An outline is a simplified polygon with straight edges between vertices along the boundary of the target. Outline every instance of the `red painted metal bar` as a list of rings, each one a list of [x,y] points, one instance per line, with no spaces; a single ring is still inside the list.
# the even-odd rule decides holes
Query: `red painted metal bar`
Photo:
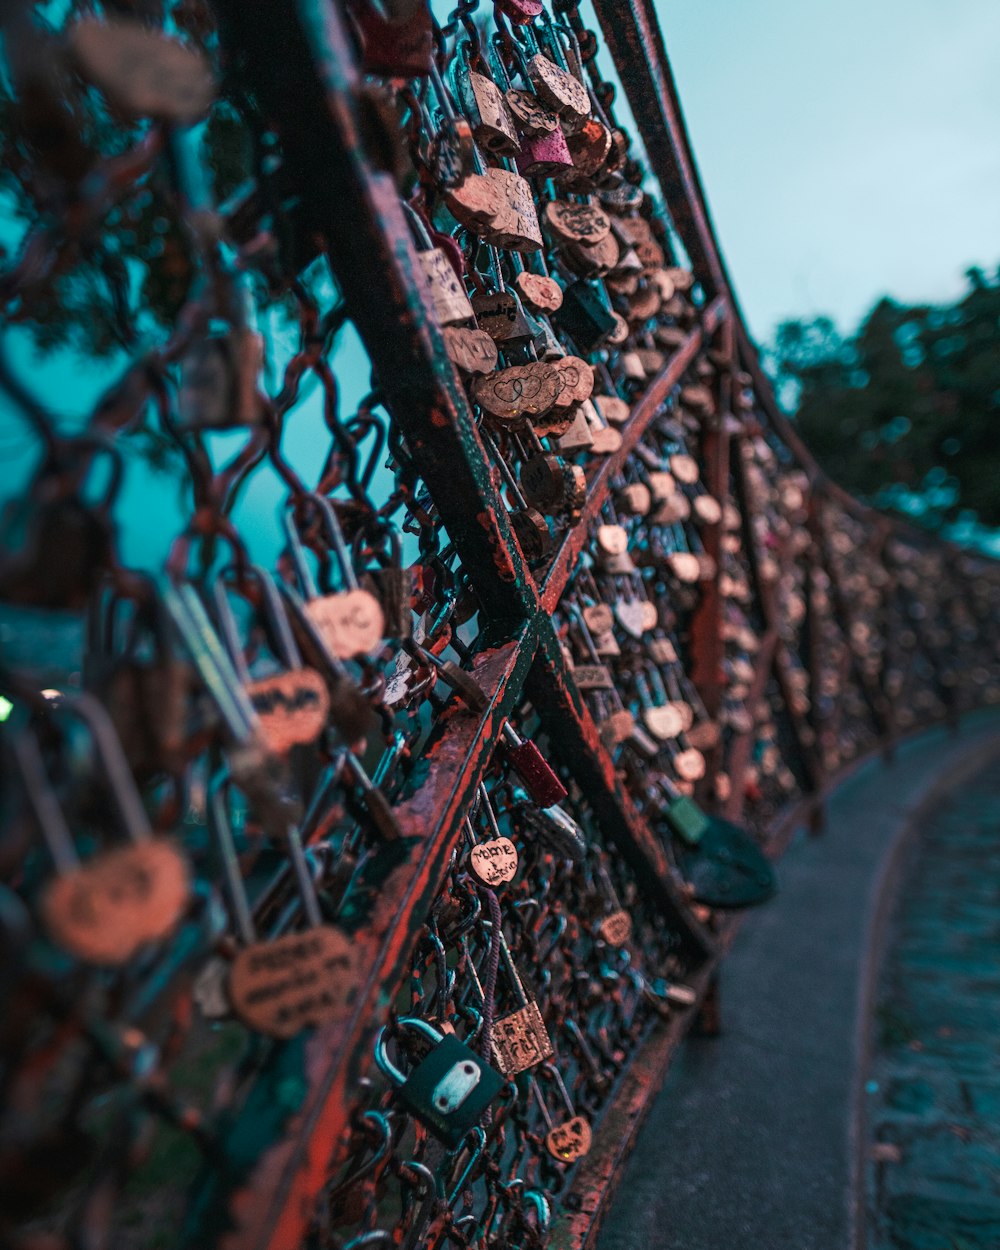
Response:
[[[545,576],[541,596],[542,611],[550,613],[556,608],[579,557],[590,541],[591,528],[607,500],[611,481],[618,474],[672,389],[676,386],[701,349],[705,338],[711,335],[726,317],[726,306],[724,300],[716,299],[701,313],[701,325],[693,331],[636,403],[628,420],[622,429],[622,445],[617,451],[606,457],[588,484],[587,499],[580,520],[566,535]]]
[[[673,220],[691,260],[696,276],[712,294],[725,294],[734,308],[732,290],[712,227],[706,201],[689,144],[677,92],[653,0],[593,0],[605,44],[611,54],[642,136],[651,167],[661,186]]]
[[[528,626],[515,640],[477,656],[473,671],[489,695],[489,706],[477,717],[456,700],[445,714],[425,752],[426,777],[416,792],[393,810],[404,837],[398,842],[384,845],[346,895],[339,924],[350,932],[363,968],[350,1016],[276,1048],[259,1081],[255,1098],[234,1121],[226,1135],[226,1157],[218,1161],[196,1204],[199,1212],[196,1246],[216,1245],[225,1250],[286,1250],[300,1245],[312,1214],[313,1201],[330,1175],[331,1153],[349,1130],[349,1115],[359,1080],[369,1068],[374,1030],[409,970],[412,951],[454,849],[463,833],[463,821],[490,760],[504,720],[517,704],[534,655],[534,627]],[[261,1141],[261,1107],[269,1099],[288,1110],[269,1142]],[[241,1171],[251,1138],[257,1144],[252,1162]]]
[[[251,6],[232,0],[219,0],[224,45],[243,62],[262,110],[280,132],[286,170],[311,224],[323,236],[332,266],[374,366],[377,384],[453,540],[461,544],[470,579],[493,620],[524,619],[537,608],[535,585],[490,472],[488,459],[458,375],[445,350],[442,333],[423,295],[425,287],[397,190],[390,176],[373,171],[364,154],[359,107],[361,83],[349,37],[338,7],[318,0],[263,0]],[[359,251],[366,255],[366,265],[356,264]]]
[[[689,950],[700,959],[709,954],[715,945],[707,931],[694,919],[673,878],[662,844],[649,828],[622,783],[613,762],[601,740],[600,733],[562,657],[559,641],[552,631],[541,631],[536,659],[525,689],[550,737],[552,747],[573,774],[590,803],[606,837],[613,841],[636,873],[638,885],[655,898],[673,924],[680,929]]]
[[[700,583],[700,601],[693,620],[691,632],[691,678],[710,718],[716,720],[720,712],[724,682],[723,597],[721,593],[722,559],[721,540],[723,521],[702,528],[701,537],[705,552],[714,562],[714,575]],[[730,468],[730,443],[729,416],[731,408],[732,375],[728,370],[721,373],[718,380],[716,413],[703,422],[701,437],[701,453],[705,471],[706,490],[724,507],[729,498]],[[706,757],[706,774],[695,792],[701,801],[711,800],[711,780],[721,755],[721,741]],[[731,319],[721,326],[722,353],[727,360],[732,361],[733,329]]]

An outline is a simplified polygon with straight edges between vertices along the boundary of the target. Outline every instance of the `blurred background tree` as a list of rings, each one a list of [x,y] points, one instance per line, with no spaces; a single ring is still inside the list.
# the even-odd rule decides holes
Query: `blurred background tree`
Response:
[[[795,424],[825,470],[842,486],[882,507],[896,508],[935,530],[972,519],[984,526],[1000,526],[1000,442],[996,424],[1000,418],[1000,270],[991,278],[983,269],[968,269],[966,291],[953,304],[908,306],[883,297],[872,309],[852,336],[842,337],[829,317],[789,321],[780,324],[768,357],[784,403],[795,413]]]

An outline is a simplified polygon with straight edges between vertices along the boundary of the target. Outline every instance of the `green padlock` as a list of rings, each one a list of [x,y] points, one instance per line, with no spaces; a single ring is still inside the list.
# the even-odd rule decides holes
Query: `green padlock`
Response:
[[[427,1022],[415,1018],[403,1017],[397,1023],[396,1030],[412,1030],[431,1042],[431,1050],[405,1075],[389,1058],[385,1027],[381,1030],[376,1042],[375,1056],[378,1066],[394,1085],[396,1093],[413,1115],[451,1149],[457,1148],[469,1131],[477,1125],[487,1108],[505,1086],[505,1080],[501,1075],[454,1035],[442,1033]]]
[[[689,796],[680,795],[672,799],[664,811],[664,816],[674,833],[689,845],[697,845],[709,824],[709,819]]]

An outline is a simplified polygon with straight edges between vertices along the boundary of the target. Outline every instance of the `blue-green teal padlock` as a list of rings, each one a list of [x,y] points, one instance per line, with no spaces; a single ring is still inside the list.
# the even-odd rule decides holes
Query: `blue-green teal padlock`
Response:
[[[389,1058],[385,1027],[381,1030],[376,1042],[375,1057],[379,1067],[392,1083],[399,1098],[417,1118],[451,1149],[455,1149],[469,1131],[477,1125],[487,1108],[505,1086],[505,1080],[501,1075],[454,1035],[442,1033],[426,1021],[405,1017],[397,1021],[397,1030],[412,1030],[431,1042],[431,1050],[405,1075]]]

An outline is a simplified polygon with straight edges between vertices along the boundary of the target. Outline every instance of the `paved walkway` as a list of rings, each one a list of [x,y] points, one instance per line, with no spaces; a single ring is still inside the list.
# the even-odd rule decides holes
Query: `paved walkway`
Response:
[[[686,1042],[644,1126],[598,1241],[598,1250],[845,1250],[860,1245],[864,1147],[858,1115],[868,1067],[865,1045],[874,982],[868,952],[877,946],[887,882],[905,831],[919,821],[929,802],[1000,753],[1000,715],[995,711],[968,717],[958,738],[938,729],[904,744],[891,768],[874,761],[858,770],[831,798],[827,831],[821,838],[798,837],[779,865],[780,893],[774,902],[749,917],[724,965],[722,987],[723,1037]],[[972,1137],[964,1148],[978,1159],[979,1187],[968,1197],[985,1210],[994,1200],[986,1179],[996,1160],[990,1146]],[[965,1245],[1000,1250],[1000,1225],[994,1224],[985,1240],[913,1242],[923,1250],[961,1250]],[[994,985],[994,1010],[1000,1015],[1000,973],[986,951],[976,954],[978,983]],[[895,1192],[900,1220],[920,1219],[922,1195],[914,1187]],[[984,1069],[973,1085],[984,1116],[991,1097],[1000,1118],[1000,1080],[993,1085]],[[987,1057],[964,1032],[935,1040],[939,1050],[968,1048],[985,1070]],[[953,906],[969,918],[988,888],[981,894],[960,889]],[[993,1019],[984,1000],[971,1008],[983,1028]],[[893,1118],[916,1125],[919,1113],[894,1109]],[[996,950],[1000,911],[992,916],[991,952]],[[941,886],[940,909],[947,909],[950,886]]]
[[[993,766],[953,793],[924,818],[902,881],[878,991],[873,1042],[875,1051],[866,1092],[870,1131],[868,1180],[869,1250],[998,1250],[1000,1246],[1000,766]]]

